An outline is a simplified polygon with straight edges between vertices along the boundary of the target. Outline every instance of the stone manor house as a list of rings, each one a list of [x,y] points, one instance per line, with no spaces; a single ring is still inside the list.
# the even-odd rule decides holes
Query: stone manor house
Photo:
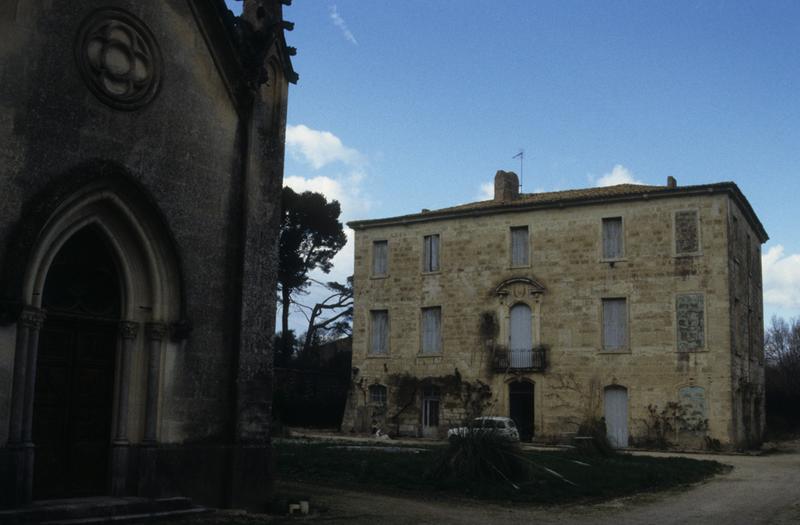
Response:
[[[750,205],[734,182],[679,187],[671,176],[666,186],[624,185],[534,194],[520,194],[516,174],[500,171],[495,175],[495,199],[410,215],[349,223],[355,232],[353,383],[342,427],[343,432],[376,429],[406,435],[441,437],[447,428],[479,414],[512,416],[525,439],[559,440],[575,432],[583,422],[604,417],[610,442],[619,447],[653,444],[659,437],[684,446],[745,447],[759,444],[764,430],[763,332],[760,246],[769,238]]]
[[[203,505],[243,507],[266,503],[271,485],[270,431],[276,261],[288,83],[296,81],[283,31],[293,26],[282,19],[282,1],[245,0],[243,18],[234,17],[222,0],[95,0],[63,1],[5,0],[0,3],[0,467],[0,506],[21,507],[32,501],[87,496],[186,496]]]

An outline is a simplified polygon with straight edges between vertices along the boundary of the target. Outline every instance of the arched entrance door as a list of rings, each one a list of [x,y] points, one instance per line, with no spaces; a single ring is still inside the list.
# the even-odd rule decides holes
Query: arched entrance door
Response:
[[[121,284],[118,270],[101,232],[95,226],[88,226],[77,232],[63,245],[50,266],[42,293],[42,305],[47,312],[47,317],[41,329],[37,361],[33,419],[33,441],[36,445],[36,460],[34,466],[34,499],[108,494],[112,407],[114,394],[114,369],[121,312]]]
[[[616,448],[624,448],[628,446],[628,393],[626,388],[621,386],[609,386],[605,388],[604,397],[604,412],[607,430],[607,436],[611,445]]]
[[[534,387],[533,383],[526,381],[516,381],[509,383],[509,417],[514,420],[519,432],[521,441],[530,441],[534,434]]]

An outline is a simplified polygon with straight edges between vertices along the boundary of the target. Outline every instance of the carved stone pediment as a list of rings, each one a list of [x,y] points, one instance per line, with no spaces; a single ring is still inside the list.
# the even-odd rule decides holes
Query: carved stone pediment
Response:
[[[545,287],[535,280],[527,277],[514,277],[501,282],[494,290],[494,295],[500,298],[502,303],[506,298],[517,299],[523,299],[527,298],[539,301],[539,297],[545,292]]]

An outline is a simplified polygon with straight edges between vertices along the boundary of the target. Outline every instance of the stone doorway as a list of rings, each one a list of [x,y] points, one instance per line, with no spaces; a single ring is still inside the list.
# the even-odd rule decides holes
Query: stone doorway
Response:
[[[514,420],[519,432],[521,441],[531,441],[534,434],[534,384],[528,381],[514,381],[509,384],[509,417]]]
[[[33,498],[38,499],[109,494],[109,467],[114,390],[115,358],[118,346],[121,311],[120,277],[113,259],[102,235],[95,227],[89,226],[76,233],[65,243],[51,264],[43,290],[42,304],[48,315],[41,329],[37,354],[32,436],[36,449],[33,480]]]

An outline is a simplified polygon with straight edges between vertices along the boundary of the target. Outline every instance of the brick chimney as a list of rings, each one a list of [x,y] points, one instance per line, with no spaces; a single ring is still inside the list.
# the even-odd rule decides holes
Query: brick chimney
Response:
[[[676,188],[677,184],[677,183],[676,179],[672,176],[668,176],[667,179],[667,187],[670,188]]]
[[[519,181],[518,177],[514,172],[498,170],[496,173],[494,181],[494,200],[500,202],[507,201],[511,201],[519,197]]]

